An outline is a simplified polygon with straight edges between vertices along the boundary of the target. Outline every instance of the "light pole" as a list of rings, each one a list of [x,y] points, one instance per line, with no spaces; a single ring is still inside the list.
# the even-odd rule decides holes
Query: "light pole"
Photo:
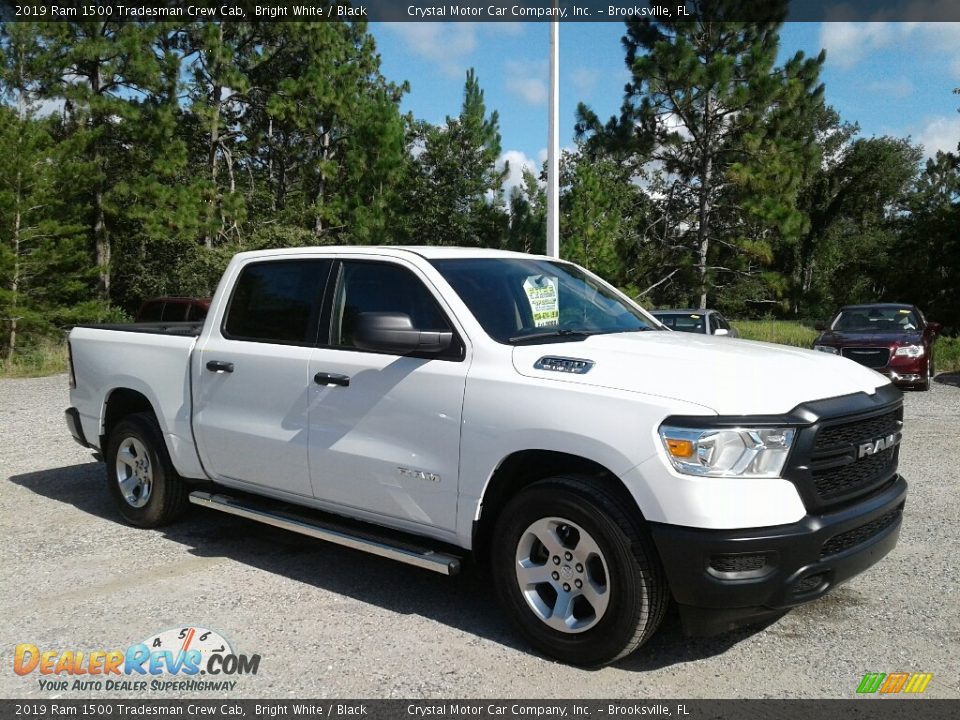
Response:
[[[550,44],[550,78],[547,165],[547,225],[546,252],[548,256],[559,258],[559,140],[558,136],[559,126],[559,90],[558,83],[559,61],[559,22],[555,18],[551,21]],[[558,0],[554,0],[555,8]]]

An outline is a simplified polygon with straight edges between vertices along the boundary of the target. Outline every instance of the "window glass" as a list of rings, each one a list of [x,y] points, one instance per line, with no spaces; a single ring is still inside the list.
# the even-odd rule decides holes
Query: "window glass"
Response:
[[[664,324],[675,331],[695,333],[706,333],[705,316],[695,313],[685,313],[667,314],[655,313],[656,317]]]
[[[650,330],[653,326],[640,312],[571,264],[533,258],[476,258],[472,259],[439,259],[432,262],[461,298],[490,337],[502,343],[520,342],[550,335],[575,338],[583,335]]]
[[[860,307],[843,310],[834,321],[832,327],[833,331],[855,333],[888,332],[897,332],[907,330],[915,330],[921,328],[921,323],[915,312],[911,308],[893,307]]]
[[[163,302],[151,301],[146,303],[145,303],[138,317],[138,322],[153,322],[160,321],[162,315],[164,304]]]
[[[327,260],[297,260],[268,262],[248,265],[242,271],[236,284],[224,326],[224,335],[229,338],[278,343],[301,344],[313,341],[318,319],[319,308],[331,262]]]
[[[187,306],[185,304],[176,302],[167,302],[164,307],[162,317],[163,322],[179,322],[184,320],[185,310]]]
[[[207,314],[207,309],[200,305],[196,304],[191,304],[186,318],[190,321],[199,321],[204,320]]]
[[[343,262],[343,269],[333,309],[331,345],[352,347],[357,318],[363,312],[394,312],[408,315],[417,329],[446,331],[451,329],[443,313],[432,295],[416,276],[404,268],[394,264],[378,262]]]

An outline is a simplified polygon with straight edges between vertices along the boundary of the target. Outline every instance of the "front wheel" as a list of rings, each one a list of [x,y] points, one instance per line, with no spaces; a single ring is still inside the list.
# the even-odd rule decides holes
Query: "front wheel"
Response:
[[[504,509],[497,522],[491,551],[492,573],[499,601],[525,638],[542,653],[566,663],[590,667],[606,665],[634,651],[658,629],[669,598],[655,549],[637,519],[624,514],[621,504],[596,481],[580,477],[566,476],[540,481],[521,491]]]
[[[108,489],[115,502],[122,517],[132,525],[148,528],[157,527],[171,522],[184,512],[188,504],[188,487],[173,467],[159,427],[153,414],[139,413],[124,418],[113,428],[108,439],[105,459]]]

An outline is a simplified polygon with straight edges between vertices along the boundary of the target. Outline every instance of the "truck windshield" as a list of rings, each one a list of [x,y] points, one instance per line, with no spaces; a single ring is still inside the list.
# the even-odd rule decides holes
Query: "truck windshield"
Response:
[[[653,322],[619,296],[571,264],[531,258],[476,258],[472,259],[438,259],[431,262],[457,293],[493,340],[507,344],[572,340],[580,340],[589,335],[650,330],[657,329]]]

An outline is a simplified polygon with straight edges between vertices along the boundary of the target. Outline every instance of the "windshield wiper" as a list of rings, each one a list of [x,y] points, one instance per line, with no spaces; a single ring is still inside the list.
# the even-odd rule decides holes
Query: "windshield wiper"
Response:
[[[598,334],[605,331],[578,330],[559,329],[512,336],[507,339],[510,344],[554,338],[583,338],[592,335]]]

